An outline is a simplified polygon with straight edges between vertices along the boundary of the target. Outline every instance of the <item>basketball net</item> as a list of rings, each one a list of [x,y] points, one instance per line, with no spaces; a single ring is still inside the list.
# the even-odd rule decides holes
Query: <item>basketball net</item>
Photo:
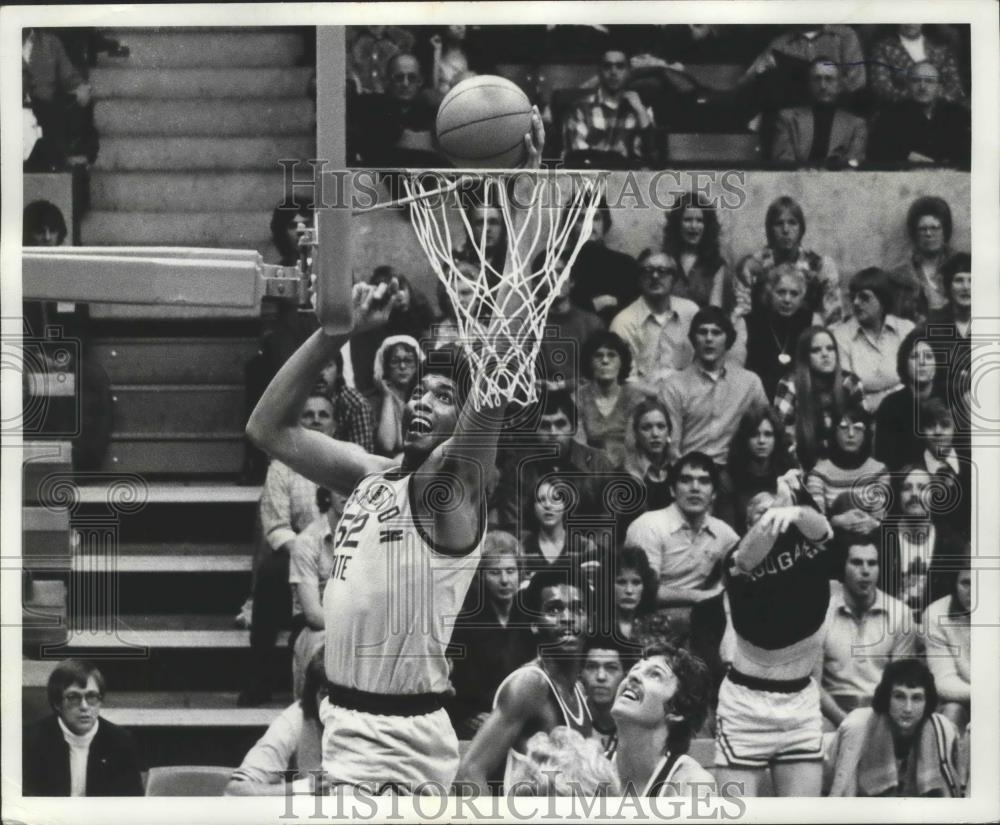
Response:
[[[529,404],[538,400],[536,366],[548,312],[568,277],[579,252],[591,234],[593,222],[605,184],[605,176],[576,173],[561,182],[553,175],[534,175],[528,190],[522,173],[515,202],[507,191],[508,177],[499,173],[456,174],[455,180],[442,188],[438,177],[431,188],[424,182],[423,175],[414,173],[404,179],[414,231],[438,279],[443,283],[455,312],[459,338],[474,372],[470,397],[476,410],[512,403]],[[507,244],[506,262],[491,262],[486,245],[486,226],[477,234],[457,197],[448,197],[469,178],[481,181],[481,204],[501,211]],[[473,266],[464,272],[454,254],[461,245],[474,252]],[[464,232],[453,233],[448,213],[458,212]],[[461,290],[472,290],[472,300],[464,307],[459,295]],[[573,229],[579,220],[580,231],[573,240]]]

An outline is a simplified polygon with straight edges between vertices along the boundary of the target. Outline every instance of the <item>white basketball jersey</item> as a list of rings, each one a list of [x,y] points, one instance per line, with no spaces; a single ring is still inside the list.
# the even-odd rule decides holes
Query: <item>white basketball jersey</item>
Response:
[[[364,477],[347,501],[335,532],[333,569],[323,596],[325,627],[325,666],[328,679],[337,685],[380,694],[442,693],[449,689],[449,670],[445,652],[480,557],[480,545],[463,556],[440,551],[413,519],[410,476],[395,470]]]

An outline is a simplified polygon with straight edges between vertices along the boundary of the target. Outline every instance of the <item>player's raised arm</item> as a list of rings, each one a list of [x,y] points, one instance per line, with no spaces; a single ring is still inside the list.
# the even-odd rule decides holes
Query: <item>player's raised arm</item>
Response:
[[[348,338],[343,335],[329,335],[320,329],[307,339],[279,370],[260,399],[247,424],[246,433],[255,445],[313,482],[345,494],[352,492],[358,481],[366,475],[393,466],[390,460],[370,454],[356,444],[337,440],[298,425],[300,412],[319,374]],[[353,333],[376,327],[388,318],[389,304],[370,284],[356,284],[352,293]]]
[[[483,793],[489,793],[488,782],[489,778],[496,775],[506,760],[508,752],[537,716],[538,710],[550,700],[550,689],[540,674],[532,672],[523,672],[502,686],[497,696],[495,708],[477,732],[460,763],[455,780],[454,793],[459,794],[473,785]]]

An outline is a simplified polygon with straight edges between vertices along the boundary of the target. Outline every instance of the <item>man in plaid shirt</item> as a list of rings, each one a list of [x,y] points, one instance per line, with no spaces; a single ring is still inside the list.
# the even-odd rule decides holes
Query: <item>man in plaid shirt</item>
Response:
[[[651,131],[654,125],[652,112],[644,106],[637,92],[625,89],[629,78],[629,62],[627,54],[619,47],[612,47],[603,53],[599,69],[599,85],[597,90],[582,101],[566,121],[564,143],[566,154],[576,151],[598,151],[620,155],[632,165],[643,165],[650,154]]]

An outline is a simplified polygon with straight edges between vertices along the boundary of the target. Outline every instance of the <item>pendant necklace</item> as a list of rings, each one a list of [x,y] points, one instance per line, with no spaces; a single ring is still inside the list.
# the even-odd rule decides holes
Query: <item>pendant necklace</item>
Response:
[[[791,363],[792,358],[789,354],[785,352],[788,344],[788,337],[787,333],[783,342],[779,340],[778,336],[773,329],[773,325],[769,323],[768,326],[774,340],[780,351],[777,357],[779,364],[783,366],[787,366]]]

